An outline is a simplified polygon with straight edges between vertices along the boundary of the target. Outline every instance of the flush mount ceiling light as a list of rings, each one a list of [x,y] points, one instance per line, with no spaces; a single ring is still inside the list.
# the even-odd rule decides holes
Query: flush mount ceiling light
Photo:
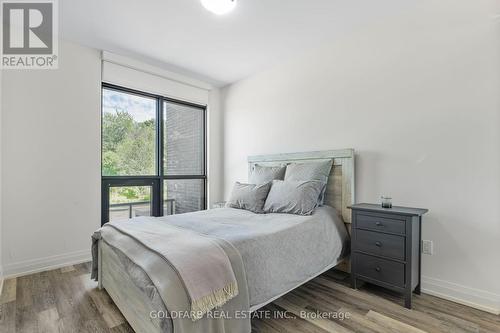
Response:
[[[236,0],[201,0],[202,5],[209,11],[213,13],[218,15],[222,15],[228,13],[234,9],[236,5]]]

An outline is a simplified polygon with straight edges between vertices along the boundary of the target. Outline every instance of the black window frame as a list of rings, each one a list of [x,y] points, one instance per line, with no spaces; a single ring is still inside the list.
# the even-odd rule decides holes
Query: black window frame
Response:
[[[109,191],[110,187],[132,186],[151,186],[152,199],[151,206],[151,216],[163,216],[164,212],[163,197],[165,180],[174,180],[183,179],[189,180],[198,179],[203,180],[202,196],[202,210],[207,209],[207,106],[171,98],[160,95],[145,92],[121,86],[103,82],[101,86],[101,226],[109,221]],[[156,99],[156,134],[155,143],[156,175],[126,176],[104,176],[102,173],[102,150],[103,144],[102,140],[103,136],[102,115],[102,91],[105,89]],[[203,166],[202,174],[198,175],[164,175],[164,140],[163,136],[164,132],[164,102],[172,103],[197,108],[203,111]]]

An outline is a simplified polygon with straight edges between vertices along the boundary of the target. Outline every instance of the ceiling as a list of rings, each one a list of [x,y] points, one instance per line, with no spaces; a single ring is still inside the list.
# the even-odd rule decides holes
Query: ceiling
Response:
[[[235,10],[225,16],[217,16],[205,10],[199,0],[65,0],[59,2],[61,33],[63,38],[85,45],[141,59],[157,66],[193,76],[219,86],[234,82],[325,43],[334,42],[336,38],[391,17],[398,17],[407,10],[410,3],[415,4],[419,1],[391,0],[240,0]]]

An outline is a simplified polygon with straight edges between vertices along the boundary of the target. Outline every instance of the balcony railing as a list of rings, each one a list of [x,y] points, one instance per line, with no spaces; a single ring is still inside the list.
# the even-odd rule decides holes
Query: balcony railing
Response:
[[[151,201],[143,201],[139,202],[122,203],[116,204],[110,204],[110,211],[116,212],[128,210],[128,214],[129,218],[134,217],[134,212],[135,210],[135,216],[150,216],[151,209],[147,210],[136,209],[134,210],[134,207],[137,206],[151,205]],[[176,212],[176,199],[165,199],[164,202],[164,206],[167,205],[166,214],[164,215],[174,215]]]

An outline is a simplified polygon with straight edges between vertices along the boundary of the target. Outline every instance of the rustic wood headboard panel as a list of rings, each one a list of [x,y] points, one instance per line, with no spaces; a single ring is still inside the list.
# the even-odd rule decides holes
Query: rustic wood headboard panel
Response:
[[[248,167],[249,174],[255,164],[267,166],[285,164],[295,162],[302,163],[333,159],[334,163],[328,181],[325,200],[325,204],[335,207],[341,215],[345,223],[351,223],[351,212],[347,207],[355,203],[355,184],[354,149],[343,149],[337,150],[320,151],[297,153],[289,153],[269,155],[249,156],[248,159],[249,166]]]

